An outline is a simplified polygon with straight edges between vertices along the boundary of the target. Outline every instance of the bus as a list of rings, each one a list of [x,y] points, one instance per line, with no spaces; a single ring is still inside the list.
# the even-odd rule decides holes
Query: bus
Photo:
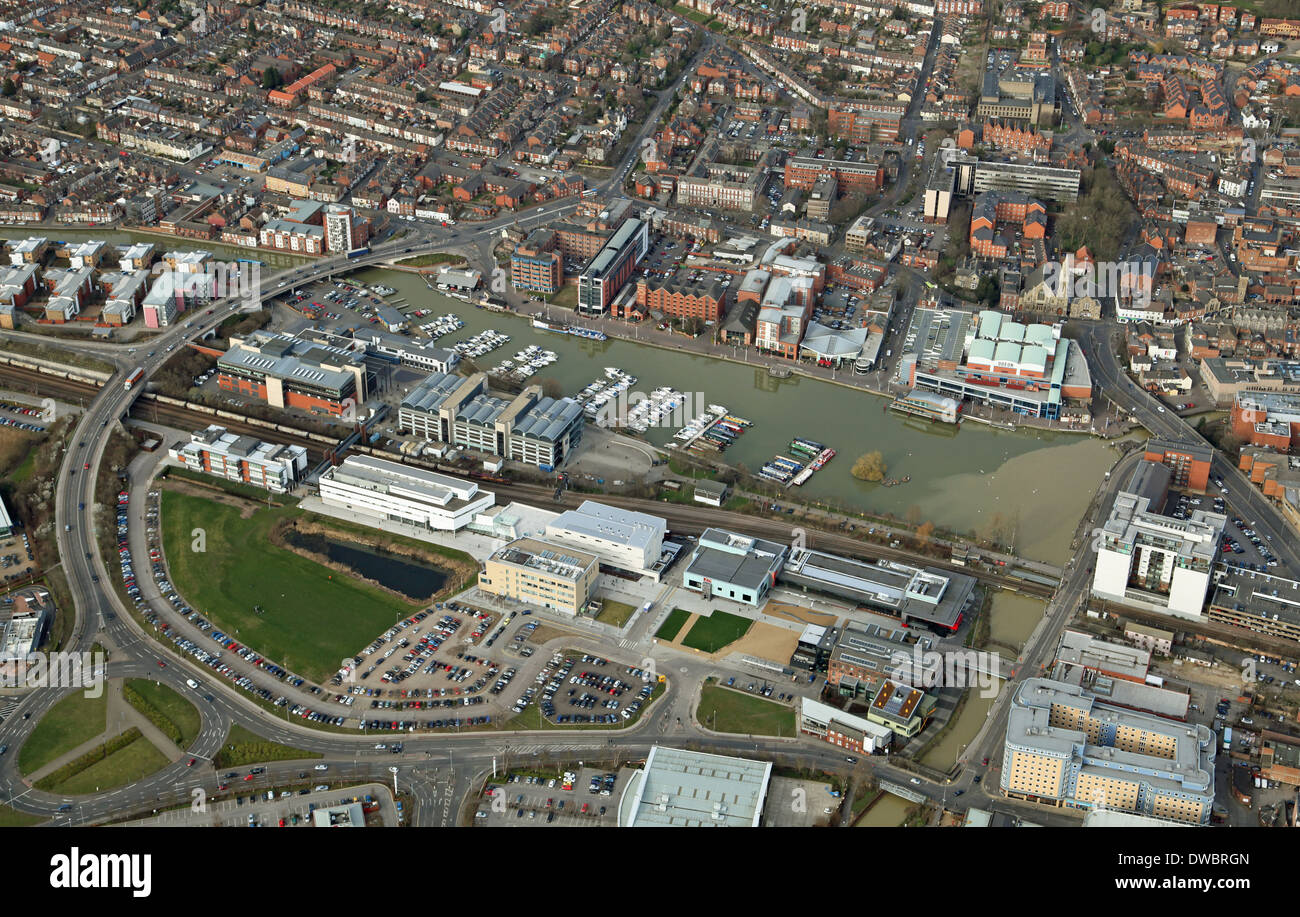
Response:
[[[139,381],[143,378],[144,374],[143,368],[137,367],[126,379],[124,383],[124,389],[129,390],[133,387],[135,383]]]
[[[347,258],[355,258],[367,253],[370,251],[369,246],[364,246],[347,252]]]

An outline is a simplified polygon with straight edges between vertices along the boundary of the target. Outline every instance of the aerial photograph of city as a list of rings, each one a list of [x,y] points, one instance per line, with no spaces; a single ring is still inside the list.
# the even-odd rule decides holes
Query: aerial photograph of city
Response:
[[[31,845],[52,887],[150,895],[147,865],[98,853],[108,836],[165,861],[221,835],[87,834],[101,827],[930,827],[1203,827],[1202,835],[1100,834],[1098,870],[1179,889],[1248,888],[1262,866],[1227,829],[1300,826],[1300,0],[108,0],[0,0],[0,827],[67,827],[80,839]],[[1065,853],[1025,840],[1019,857]]]

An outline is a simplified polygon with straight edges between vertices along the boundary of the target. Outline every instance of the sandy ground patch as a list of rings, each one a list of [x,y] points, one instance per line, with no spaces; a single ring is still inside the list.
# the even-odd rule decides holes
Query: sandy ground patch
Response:
[[[822,626],[834,626],[838,619],[835,615],[815,611],[799,606],[773,602],[768,604],[762,611],[768,615],[807,624]]]
[[[724,649],[728,652],[738,652],[784,664],[787,664],[798,643],[799,636],[797,632],[775,625],[755,622],[744,636]]]

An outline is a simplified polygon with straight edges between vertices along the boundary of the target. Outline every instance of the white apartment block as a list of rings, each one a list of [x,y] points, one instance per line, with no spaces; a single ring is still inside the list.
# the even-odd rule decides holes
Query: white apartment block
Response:
[[[1162,514],[1171,474],[1166,466],[1151,462],[1140,463],[1128,487],[1117,495],[1108,520],[1098,534],[1098,553],[1091,592],[1096,597],[1190,618],[1201,618],[1213,567],[1226,517],[1221,514],[1196,509],[1187,520]]]

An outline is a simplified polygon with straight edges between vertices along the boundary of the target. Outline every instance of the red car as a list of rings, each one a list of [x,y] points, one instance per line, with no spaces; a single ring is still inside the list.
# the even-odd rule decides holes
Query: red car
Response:
[[[83,470],[88,470],[90,469],[90,465],[87,461],[84,465]]]
[[[157,661],[157,665],[161,668],[165,668],[166,667],[166,663],[164,661],[160,660],[155,660]]]
[[[228,789],[228,784],[222,783],[217,786],[217,791],[222,791]]]
[[[250,773],[250,774],[247,775],[242,779],[246,782],[254,780],[254,775]]]
[[[194,757],[190,758],[187,764],[187,767],[191,767],[195,765],[196,761]]]

